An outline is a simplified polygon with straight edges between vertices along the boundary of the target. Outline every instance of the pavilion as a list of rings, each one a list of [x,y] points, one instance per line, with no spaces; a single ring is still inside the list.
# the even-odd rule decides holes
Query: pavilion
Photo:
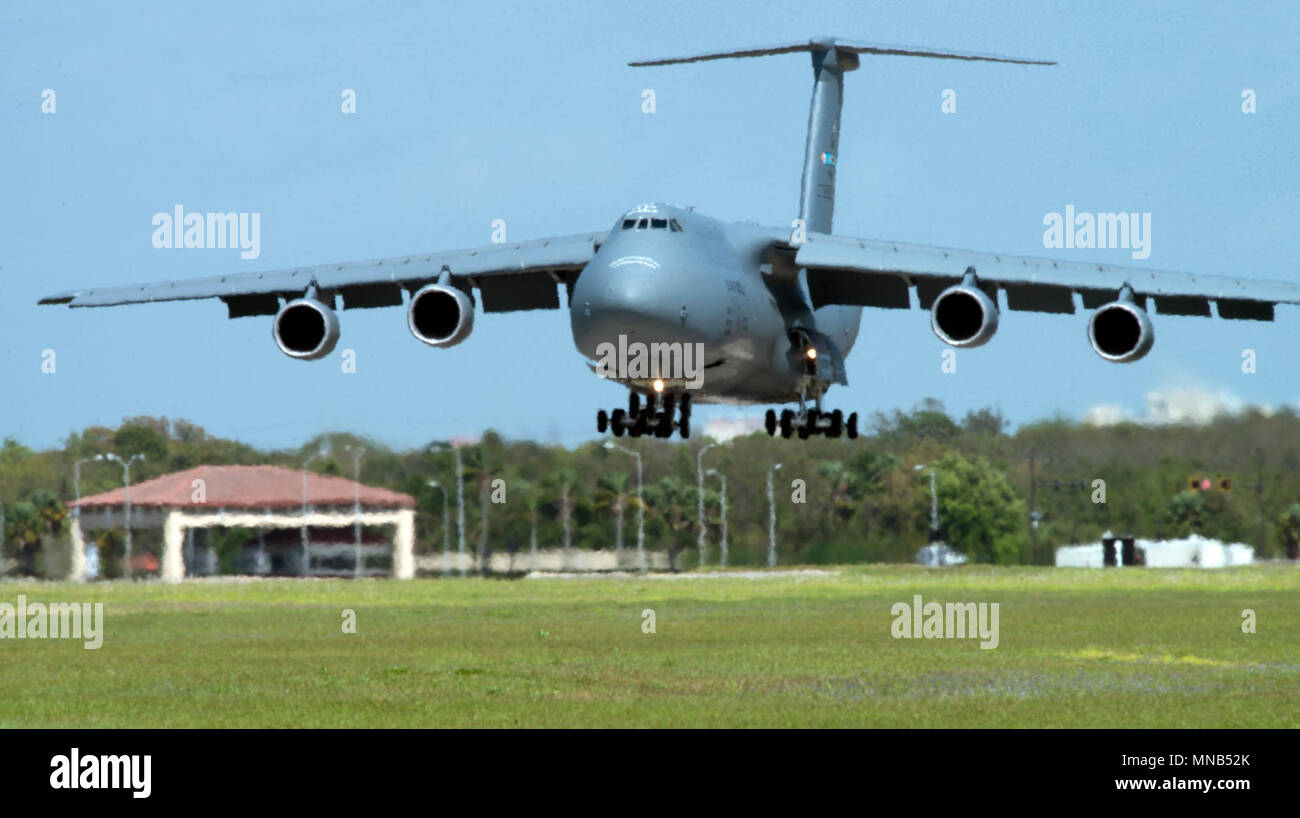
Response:
[[[414,577],[414,520],[416,501],[412,496],[381,488],[365,486],[348,479],[268,465],[230,466],[203,466],[154,478],[129,487],[131,527],[162,529],[164,542],[160,574],[164,582],[178,582],[186,576],[182,545],[189,529],[239,526],[251,528],[352,527],[357,521],[366,526],[395,525],[393,544],[393,576],[402,580]],[[123,488],[79,499],[72,506],[72,562],[70,580],[85,581],[87,569],[84,531],[125,526],[128,492]]]

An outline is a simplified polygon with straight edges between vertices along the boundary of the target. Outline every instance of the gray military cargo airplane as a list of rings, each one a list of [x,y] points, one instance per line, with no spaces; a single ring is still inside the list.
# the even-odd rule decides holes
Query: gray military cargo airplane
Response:
[[[886,55],[1036,65],[1052,62],[820,39],[788,45],[631,63],[646,66],[802,52],[811,53],[814,79],[799,210],[793,229],[730,223],[667,204],[642,204],[621,215],[610,230],[462,250],[191,280],[65,292],[39,301],[81,307],[216,297],[225,302],[230,317],[273,315],[273,337],[283,354],[308,361],[331,353],[339,337],[336,298],[347,309],[405,305],[410,333],[432,347],[449,347],[467,339],[473,328],[477,289],[483,312],[560,308],[559,287],[565,288],[575,346],[592,362],[616,350],[648,350],[636,365],[592,368],[630,388],[629,408],[596,414],[599,433],[688,437],[691,401],[744,404],[798,403],[798,410],[766,411],[767,434],[857,437],[857,414],[822,410],[822,399],[831,385],[847,383],[845,361],[858,334],[863,308],[909,309],[913,303],[929,312],[933,333],[952,347],[977,347],[991,340],[998,326],[1000,309],[1073,314],[1078,300],[1093,311],[1086,331],[1093,350],[1108,362],[1134,362],[1151,351],[1154,335],[1147,302],[1160,314],[1209,317],[1212,301],[1220,319],[1272,320],[1276,303],[1300,304],[1300,288],[1293,284],[1020,257],[831,235],[844,74],[859,68],[860,55]],[[679,366],[697,348],[698,378]]]

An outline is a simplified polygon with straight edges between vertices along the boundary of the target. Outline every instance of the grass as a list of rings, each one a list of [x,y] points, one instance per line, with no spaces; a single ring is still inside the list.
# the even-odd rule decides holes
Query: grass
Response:
[[[835,726],[926,727],[1300,727],[1300,569],[1273,565],[1221,570],[845,567],[826,575],[660,579],[201,581],[169,586],[153,583],[0,583],[0,600],[105,602],[106,632],[101,650],[85,650],[79,640],[0,640],[0,727]],[[920,593],[927,601],[1000,603],[1000,646],[982,651],[975,640],[893,639],[891,606]],[[1258,633],[1242,634],[1242,610],[1256,611]],[[343,610],[356,611],[357,634],[342,633]],[[642,633],[644,609],[656,611],[656,634]]]

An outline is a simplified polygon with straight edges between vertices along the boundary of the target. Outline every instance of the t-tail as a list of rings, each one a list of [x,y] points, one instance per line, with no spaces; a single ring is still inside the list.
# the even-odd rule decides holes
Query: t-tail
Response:
[[[800,217],[808,231],[830,233],[832,228],[844,74],[859,68],[859,54],[904,56],[1035,65],[1055,65],[1052,61],[1025,59],[887,45],[852,43],[829,38],[819,38],[808,42],[682,57],[631,62],[630,66],[654,66],[728,58],[764,56],[798,52],[811,52],[814,79],[801,187]]]

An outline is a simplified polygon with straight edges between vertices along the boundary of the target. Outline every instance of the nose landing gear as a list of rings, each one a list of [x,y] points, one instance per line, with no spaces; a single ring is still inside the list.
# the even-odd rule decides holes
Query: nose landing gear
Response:
[[[626,411],[620,408],[608,413],[604,410],[597,411],[597,431],[602,434],[610,430],[617,438],[626,434],[631,437],[650,435],[663,439],[671,438],[675,430],[683,439],[690,438],[691,395],[685,393],[679,397],[669,394],[656,394],[647,396],[647,403],[643,405],[639,393],[631,392],[629,398],[629,405]]]

